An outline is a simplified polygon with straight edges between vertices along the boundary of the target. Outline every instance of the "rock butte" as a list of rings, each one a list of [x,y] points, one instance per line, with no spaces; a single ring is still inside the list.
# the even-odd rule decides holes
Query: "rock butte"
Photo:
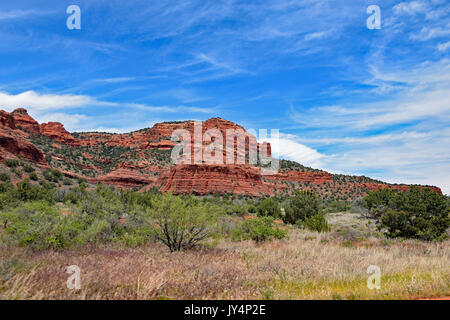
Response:
[[[275,175],[269,176],[261,176],[260,168],[246,165],[179,164],[175,166],[166,161],[175,143],[171,139],[172,132],[177,129],[186,129],[194,137],[194,121],[156,123],[153,127],[129,133],[119,134],[91,132],[70,134],[60,122],[37,123],[23,107],[9,113],[0,109],[0,161],[20,156],[43,168],[50,168],[48,161],[70,164],[69,169],[57,167],[65,176],[85,178],[91,183],[99,182],[123,188],[135,187],[144,191],[156,186],[163,192],[204,195],[218,193],[230,193],[255,196],[272,195],[279,193],[290,193],[297,189],[307,189],[313,186],[327,186],[333,192],[352,192],[350,198],[380,188],[389,188],[405,191],[409,190],[410,185],[393,185],[363,177],[344,176],[352,181],[337,184],[333,175],[327,172],[303,167],[285,168]],[[244,128],[230,121],[215,117],[202,122],[202,134],[211,129],[218,129],[225,139],[227,129],[241,130],[248,134]],[[44,136],[51,140],[52,152],[48,153],[43,152],[40,147],[33,142]],[[271,153],[270,143],[259,144],[251,134],[244,151],[248,154],[248,147],[256,145],[257,149],[264,147]],[[71,157],[64,153],[68,148],[78,155]],[[442,193],[439,187],[423,186],[437,192]],[[91,176],[84,175],[83,170],[90,170]],[[226,149],[222,151],[225,163]],[[202,150],[206,147],[207,143],[203,141]],[[236,157],[237,150],[233,150]]]

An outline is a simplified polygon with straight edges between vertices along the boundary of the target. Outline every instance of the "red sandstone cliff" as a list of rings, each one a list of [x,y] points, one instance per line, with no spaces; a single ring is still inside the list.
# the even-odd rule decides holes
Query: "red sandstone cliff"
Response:
[[[19,129],[16,124],[14,115],[1,110],[0,111],[0,159],[5,159],[12,158],[18,155],[40,165],[45,165],[44,155],[41,150],[27,140],[26,138],[28,134]]]
[[[79,141],[72,136],[64,127],[61,123],[57,122],[50,122],[46,123],[41,124],[39,129],[41,134],[42,134],[55,141],[58,142],[73,146],[78,146],[80,145]]]
[[[264,194],[272,194],[262,181],[259,169],[248,166],[228,165],[178,165],[171,168],[166,181],[161,191],[166,192],[170,191],[175,194],[194,194],[201,195],[217,193],[225,193],[246,194],[254,196],[260,196]]]
[[[22,128],[33,134],[37,135],[41,134],[40,133],[39,123],[36,121],[30,116],[29,117],[27,110],[23,108],[19,108],[14,110],[11,114],[17,127]]]
[[[406,191],[411,187],[407,185],[393,185],[375,182],[354,182],[336,183],[331,174],[323,171],[303,171],[291,170],[280,172],[272,176],[261,177],[260,169],[247,164],[241,165],[209,164],[204,163],[194,164],[182,164],[175,166],[165,163],[155,162],[153,157],[168,157],[164,151],[171,150],[176,143],[170,139],[174,129],[186,129],[194,140],[195,121],[157,123],[151,128],[124,134],[98,133],[81,133],[74,136],[67,131],[61,123],[55,122],[44,123],[40,125],[29,115],[25,109],[19,108],[10,113],[0,110],[0,160],[20,156],[41,166],[48,166],[44,159],[46,155],[32,143],[30,132],[34,137],[44,135],[55,142],[50,145],[55,149],[48,154],[54,162],[70,164],[70,168],[78,167],[80,170],[70,171],[58,168],[68,176],[83,177],[92,183],[100,182],[125,188],[140,187],[145,190],[153,186],[162,186],[162,192],[205,194],[212,193],[232,193],[259,196],[264,194],[285,193],[300,188],[315,188],[320,192],[346,193],[353,197],[358,197],[367,190],[375,190],[379,188],[389,188]],[[214,130],[220,132],[225,143],[228,129],[241,133],[245,147],[238,152],[235,146],[231,146],[231,152],[235,158],[247,156],[250,148],[265,148],[271,157],[271,145],[266,143],[258,144],[254,136],[250,135],[244,128],[230,121],[219,118],[212,118],[202,122],[202,138],[208,130],[213,134],[207,141],[202,141],[198,149],[191,148],[192,158],[196,152],[204,152],[209,144],[216,140]],[[91,147],[80,152],[81,156],[69,157],[66,152],[58,153],[62,145],[72,147],[73,154],[77,153],[76,149],[82,147]],[[115,160],[103,152],[105,146],[110,148],[125,147],[127,151],[119,150]],[[95,178],[83,176],[81,170],[89,170],[94,173]],[[228,150],[224,149],[221,156],[225,164]],[[425,187],[442,194],[438,187]],[[154,150],[161,150],[154,155]],[[45,151],[50,148],[46,144]]]

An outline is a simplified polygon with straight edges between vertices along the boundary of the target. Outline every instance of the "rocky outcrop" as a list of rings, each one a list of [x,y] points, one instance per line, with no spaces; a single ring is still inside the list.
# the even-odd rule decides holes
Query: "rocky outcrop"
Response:
[[[23,129],[35,135],[39,135],[40,133],[40,127],[38,122],[34,120],[30,115],[29,117],[27,110],[23,108],[19,108],[14,110],[11,114],[14,120],[16,127],[22,128]]]
[[[387,188],[404,192],[408,192],[412,186],[408,185],[396,185],[377,183],[363,183],[358,185],[358,186],[371,191],[380,189],[384,189]],[[419,186],[420,188],[429,189],[440,194],[442,194],[442,190],[438,187],[432,186]]]
[[[80,145],[79,141],[72,136],[64,127],[61,123],[57,122],[50,122],[46,123],[42,123],[40,126],[40,133],[57,142],[58,142],[72,146],[78,146]]]
[[[149,175],[145,175],[138,171],[126,169],[121,168],[113,171],[105,175],[102,175],[95,178],[88,178],[88,182],[95,183],[100,182],[107,185],[112,185],[125,188],[140,187],[144,185],[151,184],[155,184],[159,178]]]
[[[323,171],[306,171],[302,172],[302,171],[291,170],[286,172],[280,172],[272,176],[267,176],[267,179],[272,180],[293,181],[291,182],[309,183],[318,184],[329,183],[333,182],[331,174],[327,172]]]
[[[40,149],[26,139],[27,135],[26,133],[18,129],[14,115],[10,113],[0,110],[0,158],[3,159],[11,158],[18,155],[24,158],[41,165],[45,165],[44,155]]]
[[[101,133],[97,132],[70,134],[60,122],[44,123],[40,125],[22,107],[10,113],[0,110],[0,159],[6,159],[18,156],[45,167],[52,163],[67,176],[85,178],[91,183],[99,182],[125,188],[138,187],[143,191],[148,190],[155,186],[166,192],[203,195],[215,193],[230,193],[255,196],[279,194],[290,194],[297,190],[311,190],[323,196],[345,196],[352,199],[364,196],[368,191],[383,188],[389,188],[404,191],[410,190],[410,185],[392,185],[364,177],[353,177],[345,176],[341,180],[326,172],[304,168],[297,170],[286,169],[273,175],[262,176],[259,168],[253,167],[247,163],[226,165],[227,151],[232,153],[236,160],[240,157],[247,160],[251,149],[255,150],[265,149],[271,157],[271,147],[269,143],[260,143],[242,127],[230,121],[219,118],[211,118],[201,123],[201,132],[197,122],[191,121],[158,123],[150,128],[123,134]],[[173,167],[170,160],[170,152],[154,152],[158,150],[169,151],[178,143],[171,140],[172,133],[178,129],[188,130],[191,139],[194,139],[194,133],[201,133],[202,142],[191,149],[192,160],[199,159],[194,156],[207,153],[209,144],[217,141],[216,133],[220,131],[224,144],[230,129],[237,135],[234,144],[218,151],[219,164],[206,163],[205,158],[196,164],[180,164]],[[441,193],[438,187],[420,186]],[[52,140],[36,139],[35,135],[43,135]],[[245,147],[238,150],[237,141],[243,141]],[[44,154],[32,141],[48,152]],[[207,131],[211,133],[209,137],[205,135]],[[50,159],[48,165],[44,159]],[[217,151],[213,151],[214,157]]]
[[[19,155],[24,158],[36,163],[43,165],[45,165],[44,156],[42,152],[35,146],[31,143],[24,140],[18,137],[13,136],[4,132],[0,131],[0,147],[13,155]],[[3,155],[2,158],[8,158]]]
[[[192,194],[203,195],[217,193],[230,193],[256,196],[260,196],[264,194],[271,194],[271,191],[266,187],[262,181],[259,169],[249,166],[227,165],[208,165],[204,164],[198,165],[185,164],[172,167],[164,184],[161,190],[163,192],[171,192],[175,194]]]
[[[9,113],[5,111],[1,110],[0,111],[0,127],[4,129],[11,129],[15,130],[16,128],[14,117]]]

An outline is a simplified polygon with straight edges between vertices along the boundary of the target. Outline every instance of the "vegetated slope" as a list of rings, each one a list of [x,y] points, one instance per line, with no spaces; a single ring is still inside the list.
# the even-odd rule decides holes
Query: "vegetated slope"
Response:
[[[194,121],[184,121],[157,123],[153,127],[123,134],[92,132],[69,133],[60,122],[52,122],[39,124],[22,108],[10,112],[0,111],[0,163],[0,172],[11,170],[11,166],[3,165],[7,159],[22,159],[37,167],[37,182],[45,169],[57,169],[69,178],[84,179],[91,183],[100,183],[126,188],[133,188],[145,190],[155,187],[164,192],[170,191],[175,194],[190,193],[201,195],[217,193],[225,193],[254,196],[291,194],[296,190],[310,189],[324,198],[338,200],[350,200],[364,196],[368,191],[380,188],[409,189],[409,185],[394,185],[362,176],[337,175],[307,167],[292,161],[280,160],[280,170],[276,175],[262,176],[260,166],[245,165],[219,165],[202,163],[176,166],[170,161],[171,150],[177,143],[171,140],[172,132],[177,129],[187,129],[194,137]],[[202,122],[202,134],[211,129],[218,129],[225,139],[227,129],[242,130],[247,133],[244,128],[230,121],[219,118],[212,118]],[[248,160],[249,144],[256,143],[257,148],[266,147],[270,155],[270,143],[257,144],[255,139],[248,139],[244,156]],[[16,170],[16,180],[30,176],[26,173],[22,174]],[[203,142],[201,149],[193,152],[202,152],[208,144]],[[439,187],[425,186],[440,193]],[[227,150],[223,150],[223,160]],[[237,158],[237,151],[233,150]]]

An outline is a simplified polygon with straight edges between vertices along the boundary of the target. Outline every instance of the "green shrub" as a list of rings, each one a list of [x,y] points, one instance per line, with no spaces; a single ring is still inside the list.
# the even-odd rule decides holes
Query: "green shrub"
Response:
[[[154,200],[152,207],[149,211],[152,218],[155,222],[154,234],[156,239],[166,245],[171,252],[191,248],[200,242],[210,237],[217,221],[216,209],[207,203],[204,203],[192,197],[183,198],[169,194],[164,194]]]
[[[43,175],[46,180],[50,182],[58,183],[59,181],[63,176],[62,172],[59,171],[55,169],[48,169],[43,172]]]
[[[10,181],[10,175],[7,173],[4,172],[0,173],[0,181],[1,181],[5,182]]]
[[[349,211],[352,207],[350,203],[346,201],[333,201],[327,206],[326,211],[326,212],[330,212],[334,213],[339,212],[344,212]]]
[[[281,218],[282,214],[281,210],[279,206],[276,201],[275,201],[271,198],[266,198],[259,203],[256,209],[258,216],[265,217],[263,216],[268,216],[278,219],[276,218]]]
[[[234,230],[232,235],[232,239],[236,241],[245,240],[253,240],[256,242],[261,242],[273,239],[280,239],[285,238],[287,234],[285,230],[280,229],[273,224],[274,219],[269,216],[264,217],[260,217],[253,219],[246,220],[239,226]]]
[[[363,204],[368,210],[368,217],[372,218],[377,219],[389,209],[400,210],[402,204],[406,202],[406,197],[404,193],[394,190],[387,188],[369,192],[367,196],[363,200]]]
[[[302,225],[309,230],[313,231],[322,232],[326,232],[330,231],[330,227],[328,225],[327,221],[324,216],[325,215],[319,214],[317,214],[313,216],[305,219]]]
[[[32,172],[29,174],[29,178],[34,181],[38,181],[38,176],[36,172]]]
[[[63,230],[61,223],[63,219],[59,213],[51,206],[46,202],[33,202],[5,213],[0,214],[0,220],[5,227],[5,233],[9,236],[9,240],[17,243],[23,246],[28,246],[34,249],[63,248],[67,245],[69,234]]]
[[[303,221],[319,213],[319,200],[314,192],[308,191],[297,191],[294,196],[290,198],[285,208],[285,216],[284,218],[285,222],[293,224]]]
[[[413,238],[430,241],[431,240],[441,240],[446,238],[446,230],[450,225],[449,208],[446,197],[438,193],[425,188],[415,187],[411,187],[409,192],[405,193],[398,191],[392,190],[388,192],[381,190],[370,192],[366,198],[365,203],[369,210],[377,220],[379,230],[385,230],[388,236],[393,237]]]
[[[4,162],[5,165],[11,168],[14,168],[18,166],[19,165],[19,161],[14,159],[6,159]]]
[[[23,170],[28,173],[30,173],[35,171],[35,168],[28,164],[26,164],[23,166]]]

